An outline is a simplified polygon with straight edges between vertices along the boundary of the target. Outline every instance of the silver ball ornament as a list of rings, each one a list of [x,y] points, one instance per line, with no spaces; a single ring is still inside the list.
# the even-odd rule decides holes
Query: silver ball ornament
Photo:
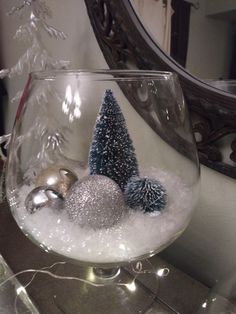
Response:
[[[49,207],[56,210],[60,210],[63,208],[64,202],[62,195],[57,192],[50,187],[41,186],[32,190],[28,195],[25,200],[25,206],[27,211],[31,214],[32,214],[41,209],[44,207]]]
[[[77,177],[71,170],[64,167],[65,166],[57,165],[53,165],[41,171],[39,175],[36,180],[36,186],[48,186],[52,187],[65,197],[66,194],[72,185],[77,181]]]
[[[123,195],[119,186],[112,180],[106,176],[98,175],[94,175],[92,176],[88,176],[76,182],[71,188],[65,198],[65,207],[71,220],[81,226],[86,226],[94,229],[109,228],[118,222],[122,217],[126,209]]]

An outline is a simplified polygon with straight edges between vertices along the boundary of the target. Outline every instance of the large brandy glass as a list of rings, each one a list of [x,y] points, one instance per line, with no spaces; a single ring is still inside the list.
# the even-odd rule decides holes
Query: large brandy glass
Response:
[[[74,261],[95,267],[97,276],[114,276],[114,272],[109,273],[108,269],[149,257],[162,250],[179,236],[189,223],[197,199],[199,179],[199,167],[197,153],[188,113],[177,77],[170,72],[144,71],[61,71],[37,72],[30,74],[18,110],[10,144],[7,167],[7,195],[14,218],[26,236],[47,252],[55,253]]]

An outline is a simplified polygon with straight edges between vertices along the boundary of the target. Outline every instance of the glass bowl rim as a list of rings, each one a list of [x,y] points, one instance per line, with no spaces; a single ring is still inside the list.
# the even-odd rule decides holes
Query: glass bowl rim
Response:
[[[92,78],[98,80],[105,80],[109,79],[116,80],[138,80],[142,79],[143,80],[147,79],[160,80],[165,80],[170,79],[176,76],[174,72],[151,70],[140,70],[118,69],[72,69],[68,70],[65,69],[61,70],[52,70],[34,71],[29,74],[31,78],[35,79],[44,80],[54,80],[59,77],[64,75],[73,77],[81,79],[85,79]]]

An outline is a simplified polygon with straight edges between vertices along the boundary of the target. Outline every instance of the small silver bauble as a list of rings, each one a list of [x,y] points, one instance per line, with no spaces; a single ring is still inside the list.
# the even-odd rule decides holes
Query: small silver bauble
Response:
[[[48,186],[52,187],[65,197],[66,194],[70,188],[77,180],[77,176],[70,170],[63,166],[59,165],[53,165],[41,171],[39,175],[36,180],[36,186]]]
[[[48,207],[53,209],[60,210],[63,208],[64,202],[62,195],[57,192],[53,188],[44,186],[41,186],[34,189],[30,192],[26,198],[25,203],[26,210],[31,214],[44,207]]]
[[[65,198],[65,207],[68,213],[70,219],[81,226],[87,226],[94,229],[107,228],[111,227],[119,221],[123,215],[125,208],[124,198],[120,187],[112,180],[106,176],[98,175],[94,175],[92,176],[88,176],[76,182],[71,188]]]

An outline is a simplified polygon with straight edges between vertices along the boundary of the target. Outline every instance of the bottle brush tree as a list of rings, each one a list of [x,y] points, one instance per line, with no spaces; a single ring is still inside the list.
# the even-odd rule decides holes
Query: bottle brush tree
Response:
[[[112,91],[107,89],[95,125],[93,139],[90,150],[89,160],[90,174],[93,175],[104,175],[114,180],[120,187],[123,190],[131,177],[139,175],[138,165],[133,145],[127,129],[126,122],[120,107],[115,98]]]

